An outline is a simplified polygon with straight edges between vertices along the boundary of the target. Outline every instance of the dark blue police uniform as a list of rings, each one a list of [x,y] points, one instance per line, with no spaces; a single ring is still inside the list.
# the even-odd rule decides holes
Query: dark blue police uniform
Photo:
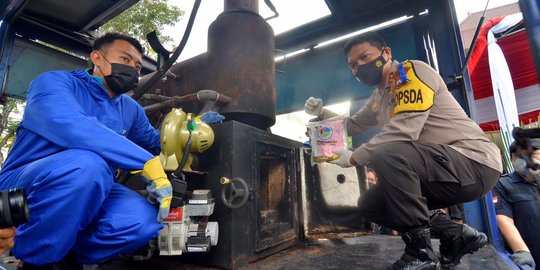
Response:
[[[513,219],[514,223],[529,249],[537,265],[536,269],[540,269],[540,235],[538,228],[540,221],[540,205],[537,193],[537,188],[535,185],[525,182],[520,175],[515,172],[514,173],[502,176],[496,185],[493,190],[493,199],[497,215],[503,215]]]

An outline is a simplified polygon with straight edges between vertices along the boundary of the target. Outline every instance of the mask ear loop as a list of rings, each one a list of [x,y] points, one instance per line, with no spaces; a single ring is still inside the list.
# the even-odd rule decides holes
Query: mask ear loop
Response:
[[[103,57],[106,61],[108,63],[111,65],[110,61],[107,59],[101,51],[97,51],[102,57],[103,55]]]
[[[384,50],[389,47],[385,46],[383,46],[381,50],[381,56],[385,55],[384,54]],[[387,59],[385,59],[385,63],[383,64],[385,64],[390,61],[392,61],[392,58],[390,57]],[[383,58],[384,60],[384,57]]]
[[[101,51],[97,50],[95,51],[97,52],[105,59],[107,63],[109,63],[110,66],[111,64],[111,70],[112,68],[112,64],[110,62],[104,55]],[[94,64],[100,71],[103,76],[105,76],[103,71],[101,70],[100,66]]]

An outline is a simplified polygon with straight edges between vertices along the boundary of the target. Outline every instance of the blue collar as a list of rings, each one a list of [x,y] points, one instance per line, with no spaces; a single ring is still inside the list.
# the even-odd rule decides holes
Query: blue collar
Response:
[[[105,87],[103,83],[103,77],[96,76],[92,74],[91,75],[92,69],[93,68],[89,68],[85,70],[89,77],[93,78],[101,87],[106,95],[109,96],[108,90]],[[119,97],[121,95],[118,95],[111,99],[113,99],[113,100]]]
[[[93,75],[91,72],[92,72],[92,68],[89,68],[85,70],[86,72],[89,76],[97,81],[99,85],[100,85],[104,88],[103,82],[103,78],[98,76]]]

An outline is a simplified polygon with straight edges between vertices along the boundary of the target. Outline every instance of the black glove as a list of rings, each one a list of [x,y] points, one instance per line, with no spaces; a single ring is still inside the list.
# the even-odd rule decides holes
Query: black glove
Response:
[[[524,265],[526,264],[531,266],[531,268],[535,269],[535,263],[533,258],[530,252],[529,251],[525,251],[521,250],[523,251],[518,251],[512,254],[511,257],[512,261],[517,265],[519,266]]]

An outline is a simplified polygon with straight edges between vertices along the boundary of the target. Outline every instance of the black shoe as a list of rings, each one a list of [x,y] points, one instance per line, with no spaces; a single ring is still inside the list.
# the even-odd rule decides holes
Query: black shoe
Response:
[[[460,235],[452,238],[448,237],[442,237],[440,247],[440,255],[441,266],[445,269],[450,269],[457,265],[461,262],[461,258],[465,255],[469,253],[473,253],[481,248],[486,244],[488,240],[486,235],[463,223],[462,231]]]
[[[417,258],[410,255],[406,253],[404,253],[401,258],[397,261],[390,267],[386,270],[437,270],[438,268],[436,262],[430,261],[422,261]]]
[[[416,229],[402,234],[402,238],[406,245],[405,252],[400,259],[386,270],[438,270],[437,262],[437,258],[431,246],[430,229]]]
[[[84,269],[83,265],[78,262],[73,253],[69,253],[62,261],[55,263],[48,264],[44,265],[35,265],[28,263],[23,263],[21,268],[19,269],[24,270],[82,270]]]

